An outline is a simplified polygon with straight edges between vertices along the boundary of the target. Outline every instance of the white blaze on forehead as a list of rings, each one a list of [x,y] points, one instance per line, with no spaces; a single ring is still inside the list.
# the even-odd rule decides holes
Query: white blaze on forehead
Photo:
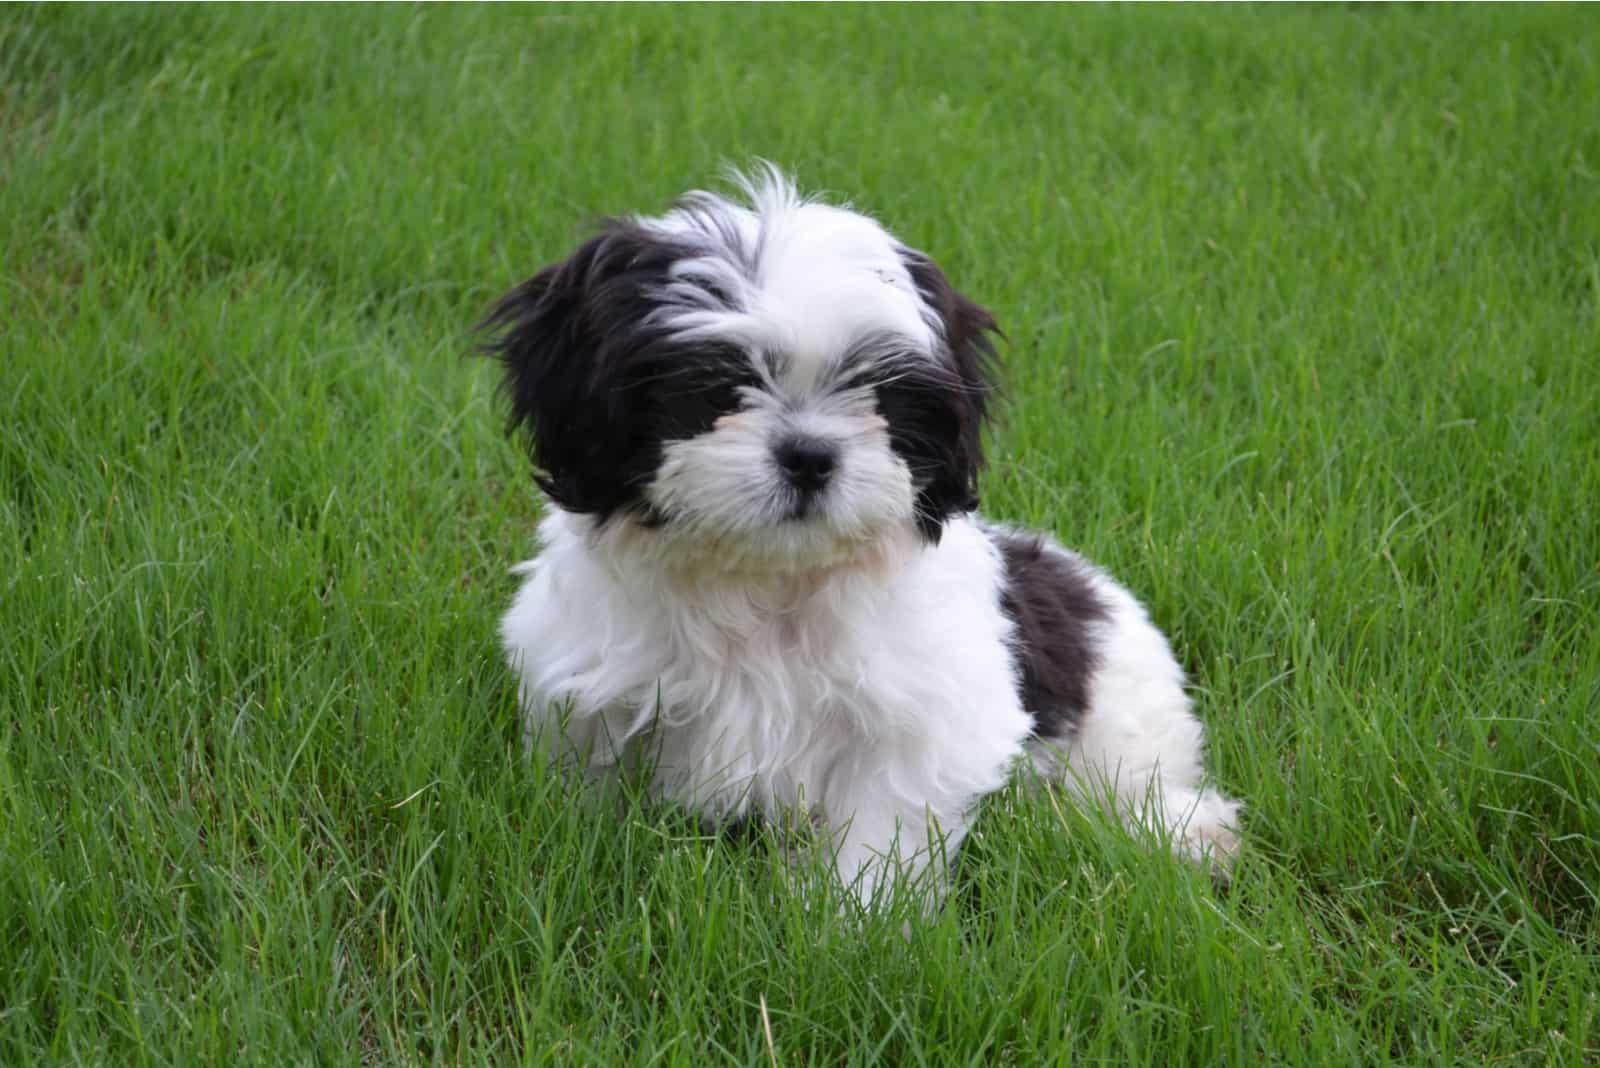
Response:
[[[780,174],[772,170],[742,184],[753,205],[750,209],[713,194],[692,193],[679,208],[643,224],[696,249],[697,254],[679,261],[661,295],[669,304],[659,315],[680,337],[725,340],[755,352],[779,357],[785,386],[804,390],[863,338],[888,334],[901,336],[931,355],[938,341],[938,319],[922,300],[901,256],[902,246],[874,220],[850,210],[803,200]]]
[[[865,337],[892,334],[912,339],[920,349],[931,351],[935,340],[923,313],[922,303],[899,255],[896,243],[874,222],[852,212],[813,203],[789,216],[765,249],[757,294],[759,313],[789,340],[784,352],[793,362],[792,375],[811,380]]]

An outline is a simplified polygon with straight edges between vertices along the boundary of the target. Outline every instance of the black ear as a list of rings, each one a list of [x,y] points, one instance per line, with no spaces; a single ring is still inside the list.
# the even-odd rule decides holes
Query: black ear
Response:
[[[640,448],[631,406],[635,401],[623,380],[633,354],[660,341],[661,330],[647,322],[670,266],[684,251],[635,223],[613,220],[563,262],[547,267],[500,299],[476,328],[485,338],[482,348],[499,359],[504,369],[503,389],[510,401],[510,427],[526,427],[538,483],[551,500],[566,510],[604,517],[639,503],[641,489],[653,468],[654,455]]]
[[[917,522],[927,540],[937,542],[945,518],[978,507],[977,476],[983,462],[981,437],[995,385],[997,359],[991,335],[1001,334],[991,312],[953,288],[941,269],[923,253],[907,250],[901,254],[922,299],[942,323],[946,380],[921,400],[923,424],[924,448],[937,444],[936,463],[926,464],[921,472],[912,464],[913,474],[924,480],[917,501]]]

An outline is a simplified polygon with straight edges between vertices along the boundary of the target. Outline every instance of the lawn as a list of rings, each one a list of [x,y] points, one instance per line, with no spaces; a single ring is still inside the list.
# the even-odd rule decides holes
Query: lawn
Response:
[[[205,1064],[1575,1064],[1600,1057],[1600,18],[1575,8],[1050,9],[1046,8],[7,8],[0,19],[0,1064]],[[597,214],[648,210],[756,155],[878,215],[996,313],[1007,334],[1008,397],[982,486],[988,515],[1052,530],[1138,591],[1188,667],[1219,784],[1246,803],[1246,854],[1226,888],[1048,794],[1018,788],[989,803],[937,916],[848,915],[827,885],[794,887],[772,842],[705,837],[683,815],[569,782],[522,758],[514,692],[494,636],[541,505],[468,328],[496,294],[569,248]]]

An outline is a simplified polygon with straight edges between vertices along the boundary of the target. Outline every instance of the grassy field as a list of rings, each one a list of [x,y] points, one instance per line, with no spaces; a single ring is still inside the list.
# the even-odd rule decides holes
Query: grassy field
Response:
[[[1573,1064],[1600,1058],[1600,18],[1578,9],[136,9],[10,7],[0,18],[0,1063],[1262,1064]],[[990,515],[1053,529],[1138,590],[1188,666],[1222,786],[1247,803],[1247,853],[1228,889],[1046,796],[1017,790],[986,809],[943,912],[902,939],[900,914],[840,918],[826,888],[795,893],[769,843],[706,839],[680,815],[568,784],[521,760],[514,695],[493,636],[539,508],[519,444],[504,439],[492,368],[468,356],[468,328],[495,294],[569,247],[589,216],[648,209],[756,154],[878,214],[996,312],[1007,331],[1010,397],[983,486]]]

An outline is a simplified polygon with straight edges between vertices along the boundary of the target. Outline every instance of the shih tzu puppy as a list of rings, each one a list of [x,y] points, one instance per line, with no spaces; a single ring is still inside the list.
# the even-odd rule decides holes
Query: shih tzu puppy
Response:
[[[1026,764],[1080,793],[1107,797],[1128,825],[1161,830],[1186,857],[1226,862],[1236,849],[1235,804],[1204,784],[1202,726],[1191,713],[1180,667],[1138,600],[1103,572],[1051,540],[984,521],[975,512],[982,429],[992,390],[994,318],[951,285],[936,264],[863,214],[803,197],[775,168],[739,180],[744,201],[692,191],[662,216],[612,219],[564,261],[545,268],[501,299],[482,325],[504,369],[513,422],[529,431],[537,481],[548,501],[538,557],[518,567],[523,583],[500,628],[519,686],[528,742],[601,776],[648,769],[648,790],[716,822],[800,813],[817,828],[841,878],[867,900],[958,848],[982,800]]]

